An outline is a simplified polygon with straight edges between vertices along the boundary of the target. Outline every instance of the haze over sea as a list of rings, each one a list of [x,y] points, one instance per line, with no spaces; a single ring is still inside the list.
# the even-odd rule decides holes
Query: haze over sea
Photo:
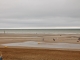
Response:
[[[35,33],[48,34],[80,34],[80,29],[0,29],[0,33],[5,33],[3,32],[8,33],[17,33],[24,34],[28,33],[32,34]]]

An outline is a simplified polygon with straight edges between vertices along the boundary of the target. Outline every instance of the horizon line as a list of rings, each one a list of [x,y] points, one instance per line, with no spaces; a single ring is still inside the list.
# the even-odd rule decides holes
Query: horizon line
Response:
[[[20,28],[0,28],[1,29],[80,29],[80,27],[22,27]]]

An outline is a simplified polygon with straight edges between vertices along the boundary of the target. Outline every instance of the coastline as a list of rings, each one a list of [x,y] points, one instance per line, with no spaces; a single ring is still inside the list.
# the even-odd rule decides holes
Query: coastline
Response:
[[[32,41],[43,42],[43,38],[44,38],[44,42],[49,43],[61,43],[59,42],[65,43],[69,43],[80,44],[80,42],[77,42],[80,35],[78,34],[0,34],[0,53],[1,51],[3,55],[3,59],[6,60],[21,60],[19,59],[26,60],[60,60],[58,59],[62,60],[66,60],[64,59],[69,60],[80,60],[80,49],[66,49],[62,48],[64,49],[56,48],[58,49],[54,48],[44,48],[32,47],[28,47],[14,46],[10,46],[6,47],[1,45],[2,44],[11,43],[15,43],[28,41]],[[55,38],[55,41],[53,41],[53,38]]]

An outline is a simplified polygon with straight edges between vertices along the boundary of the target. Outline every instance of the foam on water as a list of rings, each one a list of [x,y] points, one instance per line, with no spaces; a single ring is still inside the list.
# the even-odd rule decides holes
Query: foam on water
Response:
[[[26,41],[28,42],[15,43],[2,44],[2,45],[7,46],[18,46],[31,47],[36,47],[49,48],[61,48],[74,49],[80,49],[80,44],[76,44],[64,43],[50,43],[40,42],[30,41]]]

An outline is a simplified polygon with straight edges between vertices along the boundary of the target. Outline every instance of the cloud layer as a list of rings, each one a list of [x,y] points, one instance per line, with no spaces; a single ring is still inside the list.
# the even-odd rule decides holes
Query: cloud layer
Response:
[[[23,28],[32,27],[80,27],[80,0],[0,0],[0,28],[21,28],[25,27]]]

